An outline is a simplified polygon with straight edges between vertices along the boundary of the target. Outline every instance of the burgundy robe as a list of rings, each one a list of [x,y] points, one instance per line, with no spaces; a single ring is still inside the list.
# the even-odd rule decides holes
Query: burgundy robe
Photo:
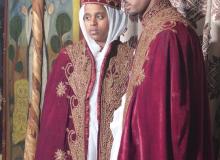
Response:
[[[120,160],[212,160],[212,148],[210,134],[210,125],[209,108],[207,92],[207,86],[204,63],[199,39],[190,25],[166,0],[164,0],[157,4],[148,12],[143,15],[142,23],[144,28],[137,48],[131,75],[129,82],[127,96],[123,131],[118,158]]]
[[[67,160],[71,159],[80,160],[87,159],[89,130],[89,102],[96,76],[96,71],[94,59],[91,52],[85,42],[80,42],[64,48],[57,58],[49,77],[46,88],[43,109],[41,117],[39,134],[35,160]],[[102,159],[108,159],[110,155],[112,136],[110,129],[110,123],[112,119],[113,112],[119,107],[122,95],[125,93],[127,87],[130,68],[133,54],[133,50],[126,44],[122,44],[116,41],[112,43],[103,61],[100,80],[98,99],[98,104],[97,108],[98,112],[99,127],[98,148],[98,156]]]

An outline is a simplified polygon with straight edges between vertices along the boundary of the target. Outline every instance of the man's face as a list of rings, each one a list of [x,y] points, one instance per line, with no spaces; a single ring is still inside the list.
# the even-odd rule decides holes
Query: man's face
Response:
[[[125,11],[131,15],[143,14],[143,13],[147,8],[150,2],[150,0],[124,0],[124,5]]]
[[[95,4],[87,4],[86,3],[85,8],[84,20],[87,33],[97,42],[101,42],[102,43],[106,42],[107,36],[108,36],[109,24],[108,18],[106,10],[103,5]]]

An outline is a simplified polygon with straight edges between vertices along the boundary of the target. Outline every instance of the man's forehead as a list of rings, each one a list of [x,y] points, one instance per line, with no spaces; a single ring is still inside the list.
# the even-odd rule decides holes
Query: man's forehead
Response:
[[[86,4],[85,7],[85,13],[105,13],[106,11],[103,5],[97,4]]]
[[[93,3],[106,5],[111,7],[119,9],[121,5],[121,0],[81,0],[81,4],[84,4]]]

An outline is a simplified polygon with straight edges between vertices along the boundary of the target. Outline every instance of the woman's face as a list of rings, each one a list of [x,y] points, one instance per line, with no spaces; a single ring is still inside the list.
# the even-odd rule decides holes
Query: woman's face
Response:
[[[97,4],[86,4],[85,7],[85,13],[83,19],[84,19],[85,27],[87,32],[91,37],[92,38],[98,43],[105,43],[108,35],[109,25],[108,16],[106,10],[103,5]]]

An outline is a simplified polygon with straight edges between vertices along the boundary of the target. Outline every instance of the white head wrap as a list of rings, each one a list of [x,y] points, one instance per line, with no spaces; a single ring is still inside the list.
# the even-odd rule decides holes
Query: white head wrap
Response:
[[[127,25],[128,19],[126,15],[123,11],[104,5],[105,8],[107,12],[109,24],[109,29],[107,39],[102,51],[106,51],[110,43],[118,38],[124,31]],[[101,47],[90,37],[85,28],[85,24],[83,19],[84,15],[84,11],[85,5],[83,5],[80,10],[79,13],[79,17],[80,27],[82,31],[84,37],[90,49],[93,54],[94,55],[100,52]]]

